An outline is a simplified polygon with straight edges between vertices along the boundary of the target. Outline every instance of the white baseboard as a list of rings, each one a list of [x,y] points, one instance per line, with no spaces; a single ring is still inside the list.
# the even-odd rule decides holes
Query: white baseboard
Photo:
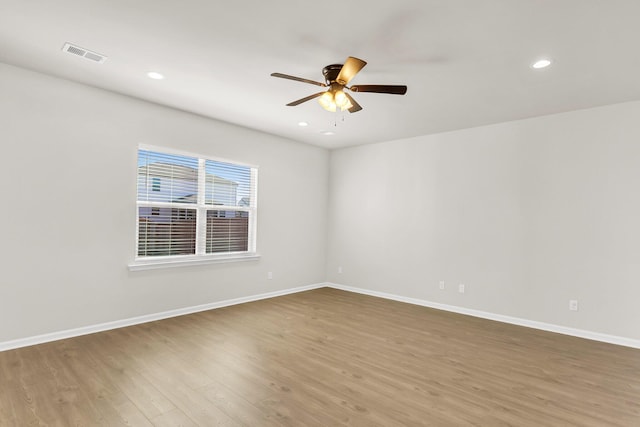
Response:
[[[0,342],[0,351],[3,351],[79,336],[144,323],[219,308],[306,291],[326,287],[398,301],[491,320],[552,332],[598,341],[640,349],[640,340],[633,339],[572,328],[476,310],[381,292],[331,283],[320,283],[310,285],[210,303],[196,306],[188,307],[115,321],[98,324],[9,341]]]
[[[153,321],[219,308],[265,299],[326,287],[325,283],[315,284],[238,298],[220,301],[196,306],[188,307],[157,313],[104,323],[66,330],[35,336],[8,341],[0,342],[0,351],[4,351],[58,340],[80,336],[98,332],[120,328]]]
[[[363,294],[431,308],[497,321],[567,335],[598,341],[629,347],[640,349],[640,340],[633,339],[567,327],[503,315],[439,303],[381,292],[331,283],[327,283],[325,286],[341,290]]]

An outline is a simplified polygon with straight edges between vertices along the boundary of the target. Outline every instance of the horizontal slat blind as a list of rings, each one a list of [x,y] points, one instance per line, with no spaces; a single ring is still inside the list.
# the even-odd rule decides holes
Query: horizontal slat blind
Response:
[[[139,221],[138,256],[159,256],[182,255],[195,255],[196,229],[196,209],[183,209],[139,207],[138,212]]]
[[[140,148],[138,162],[138,220],[137,253],[138,257],[202,255],[255,251],[255,224],[257,184],[257,168],[193,156],[167,153]]]
[[[207,215],[206,242],[206,253],[233,252],[240,252],[248,250],[248,240],[249,212],[235,211],[208,210]]]
[[[205,163],[206,173],[205,196],[205,204],[209,205],[224,206],[242,206],[246,207],[251,206],[251,195],[254,189],[252,188],[255,184],[251,178],[251,168],[246,166],[208,160]]]
[[[156,152],[140,149],[138,161],[138,201],[184,203],[197,204],[198,182],[198,158]]]

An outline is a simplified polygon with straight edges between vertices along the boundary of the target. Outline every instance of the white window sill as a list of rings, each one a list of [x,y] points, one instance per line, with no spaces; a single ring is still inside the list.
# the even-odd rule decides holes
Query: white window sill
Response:
[[[209,256],[188,256],[158,257],[137,259],[128,265],[129,270],[133,271],[179,267],[220,263],[224,263],[246,261],[252,261],[260,259],[260,255],[256,253],[240,253],[238,254],[215,255]]]

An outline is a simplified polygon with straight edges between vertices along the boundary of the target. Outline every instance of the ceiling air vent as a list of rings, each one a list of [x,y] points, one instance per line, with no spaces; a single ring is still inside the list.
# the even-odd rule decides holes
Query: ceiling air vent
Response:
[[[62,49],[63,51],[74,55],[79,56],[97,63],[104,63],[108,57],[71,44],[66,42]]]

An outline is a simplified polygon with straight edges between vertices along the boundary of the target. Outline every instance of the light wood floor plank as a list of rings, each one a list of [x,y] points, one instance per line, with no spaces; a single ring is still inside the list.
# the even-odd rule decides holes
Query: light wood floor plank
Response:
[[[155,427],[198,427],[198,425],[194,422],[185,414],[180,410],[176,408],[155,417],[151,421]]]
[[[325,288],[0,353],[0,427],[93,425],[162,426],[368,426],[420,425],[435,426],[640,426],[640,350],[586,340]]]

